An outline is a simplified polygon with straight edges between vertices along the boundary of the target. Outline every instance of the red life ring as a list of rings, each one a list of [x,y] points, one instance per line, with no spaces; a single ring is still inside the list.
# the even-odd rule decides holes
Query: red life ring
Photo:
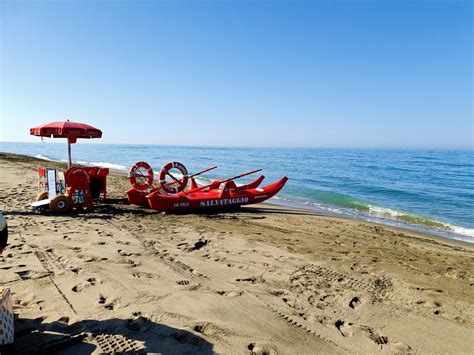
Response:
[[[128,175],[128,179],[132,186],[137,190],[141,191],[149,189],[152,185],[154,177],[152,168],[148,163],[141,161],[136,163],[131,167]]]
[[[187,170],[184,165],[178,162],[170,162],[165,164],[160,171],[160,187],[165,191],[171,194],[175,194],[184,190],[187,184],[189,178]],[[168,172],[172,169],[176,169],[180,171],[182,178],[178,179]],[[166,176],[170,176],[174,181],[166,181]]]

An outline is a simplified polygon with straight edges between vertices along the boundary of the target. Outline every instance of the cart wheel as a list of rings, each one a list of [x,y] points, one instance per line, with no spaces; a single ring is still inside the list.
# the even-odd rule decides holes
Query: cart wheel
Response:
[[[37,195],[36,200],[36,201],[40,201],[44,200],[48,198],[48,192],[46,191],[42,191],[44,192],[41,192]]]
[[[69,209],[69,202],[68,198],[64,195],[58,194],[60,195],[57,195],[51,199],[50,204],[50,209],[55,212],[63,212]]]

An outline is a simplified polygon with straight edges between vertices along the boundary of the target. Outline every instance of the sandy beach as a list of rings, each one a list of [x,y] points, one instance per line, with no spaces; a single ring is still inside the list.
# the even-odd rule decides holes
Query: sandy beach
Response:
[[[35,211],[28,206],[37,195],[37,166],[65,168],[61,164],[0,152],[0,209],[8,220],[10,235],[9,244],[0,258],[0,287],[9,287],[13,294],[15,321],[15,345],[1,349],[0,353],[95,353],[124,352],[260,354],[464,354],[471,353],[474,339],[474,245],[350,219],[265,204],[243,208],[236,212],[199,215],[170,215],[126,204],[123,199],[129,184],[125,176],[115,173],[108,177],[108,202],[98,203],[94,212],[59,214]]]

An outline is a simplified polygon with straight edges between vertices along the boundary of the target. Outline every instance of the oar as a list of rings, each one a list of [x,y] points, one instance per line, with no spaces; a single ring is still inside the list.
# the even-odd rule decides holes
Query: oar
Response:
[[[183,185],[183,182],[180,180],[179,180],[170,173],[168,172],[165,174],[169,176],[174,180],[174,182],[169,184],[170,186],[175,184],[176,183],[180,184],[178,185]]]
[[[202,174],[215,169],[218,167],[216,166],[209,168],[194,174],[190,176],[189,177],[189,178],[193,178],[194,177]],[[175,181],[176,182],[170,183],[170,186],[175,185],[173,184],[177,183],[181,184],[181,181],[176,181],[177,179],[173,178],[175,177],[173,175],[172,177]],[[170,173],[169,175],[171,175]]]
[[[240,178],[245,176],[250,175],[263,170],[264,169],[256,169],[258,170],[251,171],[234,177],[224,180],[220,181],[220,183],[223,183]],[[197,188],[197,189],[190,190],[183,193],[182,195],[188,195],[186,194],[197,192],[209,187],[213,184],[211,182],[211,184]]]
[[[197,176],[212,170],[216,169],[219,166],[216,166],[209,168],[202,171],[194,174],[189,177],[191,178]]]

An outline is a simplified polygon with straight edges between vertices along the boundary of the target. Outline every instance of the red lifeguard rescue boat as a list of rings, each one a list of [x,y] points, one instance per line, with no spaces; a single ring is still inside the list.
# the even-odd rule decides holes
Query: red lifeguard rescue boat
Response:
[[[189,176],[185,167],[177,162],[168,163],[160,171],[159,188],[152,185],[154,176],[151,168],[146,162],[138,162],[130,169],[129,180],[133,187],[127,191],[127,196],[130,203],[142,206],[148,206],[155,210],[162,212],[179,211],[196,211],[214,209],[223,209],[258,203],[262,202],[272,197],[282,189],[288,179],[284,177],[272,184],[261,188],[259,187],[265,176],[261,176],[252,182],[245,185],[237,186],[233,180],[261,171],[261,169],[256,170],[224,180],[216,180],[205,186],[198,186],[194,177],[208,171],[215,169],[216,167],[210,168],[196,174]],[[182,177],[177,177],[175,173],[171,174],[171,169],[177,169]]]

